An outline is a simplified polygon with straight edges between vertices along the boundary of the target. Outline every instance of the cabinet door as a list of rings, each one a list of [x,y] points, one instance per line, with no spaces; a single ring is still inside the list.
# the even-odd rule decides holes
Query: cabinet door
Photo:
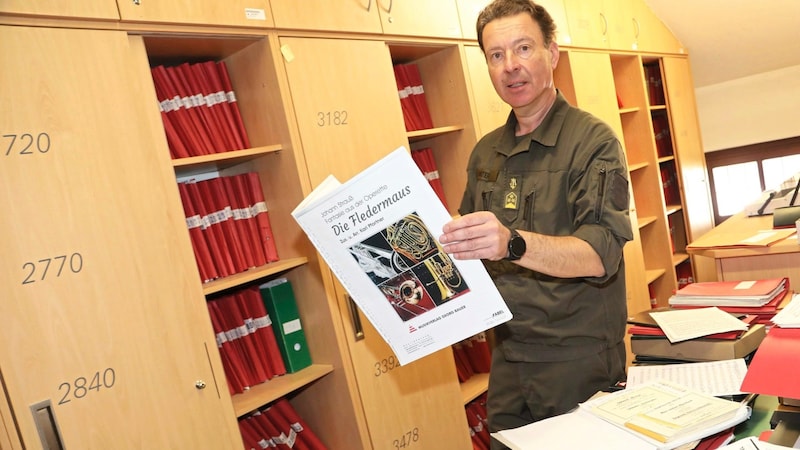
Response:
[[[491,0],[456,0],[460,16],[463,38],[468,39],[477,40],[476,29],[476,24],[477,18],[480,12]],[[571,45],[571,39],[564,2],[564,0],[541,0],[536,2],[544,7],[552,17],[556,25],[556,40],[559,45]]]
[[[371,33],[381,33],[381,25],[378,11],[377,0],[353,0],[333,2],[329,0],[305,0],[301,2],[296,0],[270,0],[276,27],[288,29],[322,30],[335,31],[347,31]]]
[[[473,110],[477,120],[477,133],[479,137],[505,124],[510,112],[510,107],[499,96],[493,86],[489,75],[486,61],[483,53],[479,47],[467,45],[465,49],[466,62],[474,100]]]
[[[311,185],[316,186],[331,173],[343,182],[399,146],[408,144],[389,50],[383,42],[336,40],[283,37],[280,42],[286,58],[285,66]],[[356,312],[364,331],[364,338],[359,340],[351,334],[348,340],[353,368],[373,447],[377,449],[392,448],[425,448],[458,449],[469,448],[470,442],[452,353],[447,349],[403,367],[398,367],[391,350],[363,316]],[[338,301],[344,327],[348,332],[356,326],[349,313],[351,305],[339,283],[332,294]],[[319,80],[320,68],[337,67],[335,71],[325,71],[324,83]]]
[[[652,11],[644,0],[632,0],[633,4],[630,10],[633,15],[633,19],[637,34],[638,50],[644,52],[661,52],[675,54],[685,54],[685,49],[681,43],[674,35]]]
[[[688,242],[692,242],[713,228],[713,219],[705,158],[696,110],[696,104],[689,60],[683,57],[666,57],[662,59],[665,81],[665,87],[676,157],[682,189],[684,216],[687,226]]]
[[[211,0],[195,1],[187,0],[163,1],[117,0],[120,16],[123,21],[212,25],[238,26],[264,28],[273,27],[274,23],[268,0],[242,0],[220,1]]]
[[[0,13],[6,13],[27,15],[69,17],[76,18],[98,19],[119,20],[119,15],[117,10],[117,6],[114,0],[90,1],[67,2],[55,0],[39,0],[34,2],[27,0],[4,0],[0,5]]]
[[[594,0],[590,1],[582,0],[564,0],[565,8],[568,12],[567,16],[569,28],[571,36],[571,45],[578,47],[599,48],[609,48],[610,44],[609,39],[609,17],[604,8],[604,2],[600,0]]]
[[[111,31],[0,27],[0,65],[27,69],[0,73],[8,106],[0,115],[3,131],[0,202],[2,220],[0,283],[5,289],[0,301],[0,369],[16,427],[26,449],[42,448],[35,417],[53,416],[65,448],[113,448],[123,444],[134,448],[242,448],[241,442],[203,297],[184,218],[174,212],[181,208],[159,114],[152,100],[155,95],[141,38]]]
[[[396,35],[458,38],[462,38],[461,26],[455,0],[376,0],[380,14],[384,34]]]

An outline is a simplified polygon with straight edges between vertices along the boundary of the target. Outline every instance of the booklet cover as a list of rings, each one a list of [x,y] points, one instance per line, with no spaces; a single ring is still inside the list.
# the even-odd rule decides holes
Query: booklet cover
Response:
[[[400,147],[345,183],[329,176],[291,213],[364,314],[393,350],[402,366],[509,320],[512,315],[481,262],[477,260],[458,261],[443,252],[438,240],[443,226],[451,217],[405,148]]]

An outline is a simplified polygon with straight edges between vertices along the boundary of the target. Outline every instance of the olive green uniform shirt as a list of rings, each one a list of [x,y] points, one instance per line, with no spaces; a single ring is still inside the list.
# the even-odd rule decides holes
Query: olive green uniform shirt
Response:
[[[570,105],[559,91],[556,101],[540,125],[529,135],[515,137],[516,117],[512,111],[505,125],[487,134],[476,144],[468,164],[468,182],[459,212],[463,214],[483,210],[493,211],[501,222],[511,228],[556,236],[573,236],[588,242],[599,255],[605,268],[605,276],[597,278],[556,278],[526,269],[507,261],[483,261],[514,316],[512,320],[496,328],[496,334],[507,360],[531,362],[564,361],[599,353],[620,343],[624,336],[627,311],[624,266],[622,251],[624,244],[633,238],[629,216],[629,194],[626,163],[619,141],[608,125],[591,115]]]

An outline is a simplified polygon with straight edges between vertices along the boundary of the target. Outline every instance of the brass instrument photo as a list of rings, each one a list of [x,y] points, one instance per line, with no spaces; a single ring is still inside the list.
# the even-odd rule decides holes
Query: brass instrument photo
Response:
[[[402,320],[406,321],[432,310],[443,303],[469,291],[469,289],[451,258],[443,250],[415,211],[349,248],[350,252],[364,271],[381,291]]]

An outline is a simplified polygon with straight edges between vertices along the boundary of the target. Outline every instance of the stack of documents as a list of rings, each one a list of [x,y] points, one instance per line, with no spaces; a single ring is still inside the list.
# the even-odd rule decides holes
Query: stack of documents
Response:
[[[690,284],[679,290],[668,300],[671,307],[678,308],[695,308],[715,306],[727,312],[736,313],[752,314],[757,316],[753,323],[768,324],[778,311],[783,301],[788,298],[789,291],[789,278],[775,278],[763,280],[699,282]]]
[[[786,307],[785,307],[772,318],[772,322],[776,325],[783,328],[800,328],[800,300],[797,300],[799,294],[794,294],[791,300]]]
[[[501,431],[491,435],[514,450],[545,449],[552,450],[573,450],[579,448],[590,448],[594,450],[669,450],[728,429],[746,420],[750,414],[750,408],[746,405],[712,396],[666,381],[657,381],[594,398],[582,404],[572,412],[533,423],[519,428]]]
[[[691,306],[729,306],[752,307],[764,306],[786,291],[789,283],[788,278],[775,278],[749,281],[720,281],[691,283],[680,289],[670,298],[669,303],[674,306],[682,305]]]

